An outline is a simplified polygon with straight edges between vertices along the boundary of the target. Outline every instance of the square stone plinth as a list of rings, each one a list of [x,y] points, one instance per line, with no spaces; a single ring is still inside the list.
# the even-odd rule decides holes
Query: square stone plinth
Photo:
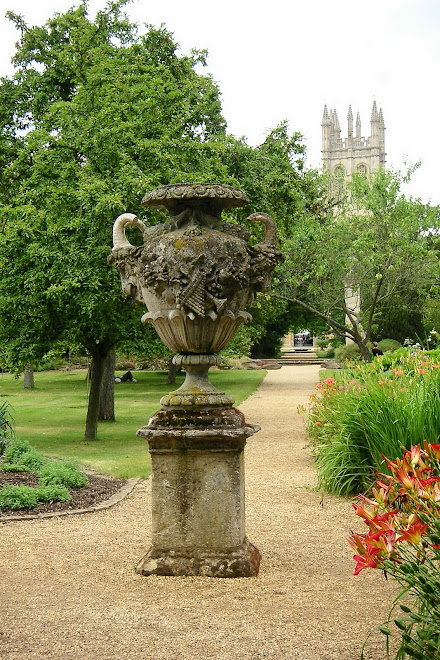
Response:
[[[259,551],[245,538],[244,448],[247,437],[259,428],[245,425],[240,428],[163,428],[145,427],[137,433],[148,439],[152,463],[152,546],[136,570],[143,575],[202,575],[214,577],[243,577],[257,575],[261,557]]]

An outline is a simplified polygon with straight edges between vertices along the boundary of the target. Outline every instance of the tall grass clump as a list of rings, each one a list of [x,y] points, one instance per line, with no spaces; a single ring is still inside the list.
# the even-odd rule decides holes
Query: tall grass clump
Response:
[[[414,353],[399,353],[394,359],[387,356],[377,358],[370,364],[359,364],[343,370],[337,378],[330,377],[317,384],[320,394],[312,394],[312,403],[309,413],[309,429],[317,465],[319,487],[336,494],[347,495],[368,490],[377,472],[387,472],[383,455],[395,460],[404,450],[423,442],[434,443],[438,441],[440,433],[440,363],[422,351]]]

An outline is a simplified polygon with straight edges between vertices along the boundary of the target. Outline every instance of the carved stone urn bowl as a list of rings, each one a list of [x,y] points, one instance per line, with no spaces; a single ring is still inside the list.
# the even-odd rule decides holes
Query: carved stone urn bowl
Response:
[[[171,351],[180,355],[175,358],[185,369],[203,380],[205,390],[208,382],[203,375],[219,359],[213,356],[227,346],[240,324],[249,322],[252,317],[245,309],[258,291],[268,290],[272,272],[280,256],[275,244],[275,227],[272,219],[265,214],[253,214],[247,221],[262,221],[266,228],[264,242],[252,246],[248,244],[249,232],[242,226],[225,222],[221,219],[221,210],[246,205],[249,201],[244,193],[225,185],[176,184],[161,187],[147,194],[141,202],[145,207],[166,210],[171,218],[163,224],[147,227],[133,214],[125,213],[115,221],[113,236],[114,245],[110,259],[119,270],[125,293],[143,301],[148,310],[141,320],[153,325],[162,340]],[[128,225],[136,225],[143,234],[143,246],[132,246],[124,234]],[[183,389],[201,389],[196,384],[187,382]],[[227,400],[223,399],[217,403],[224,405]],[[197,370],[196,365],[206,365]]]

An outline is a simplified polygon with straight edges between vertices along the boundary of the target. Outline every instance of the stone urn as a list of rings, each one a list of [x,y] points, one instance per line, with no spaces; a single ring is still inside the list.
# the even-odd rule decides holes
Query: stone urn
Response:
[[[141,321],[151,323],[167,347],[176,354],[174,362],[185,367],[187,380],[179,391],[161,400],[162,405],[223,405],[231,402],[230,397],[220,396],[207,379],[208,369],[220,361],[216,354],[227,346],[240,324],[250,322],[252,318],[246,308],[253,300],[256,292],[269,291],[272,273],[281,256],[276,246],[276,231],[272,218],[265,213],[254,213],[247,218],[247,222],[262,222],[266,227],[263,241],[255,245],[249,245],[249,232],[242,226],[225,222],[221,219],[222,210],[246,205],[249,201],[245,194],[226,185],[200,185],[176,184],[161,187],[145,195],[142,201],[144,207],[168,211],[170,219],[162,224],[147,228],[134,214],[124,213],[115,221],[113,233],[113,249],[109,260],[114,263],[120,274],[125,293],[143,302],[148,310]],[[143,235],[143,246],[131,246],[125,234],[125,228],[132,225],[138,227]]]
[[[216,354],[227,345],[239,325],[251,321],[251,315],[245,310],[257,292],[269,290],[273,270],[282,257],[276,246],[275,224],[269,215],[257,212],[248,217],[249,222],[263,222],[265,229],[263,242],[249,245],[249,233],[243,226],[222,221],[222,210],[245,205],[249,201],[244,193],[225,185],[176,184],[162,187],[147,194],[142,202],[145,207],[168,211],[170,218],[163,224],[147,227],[134,214],[124,213],[115,221],[113,235],[114,247],[108,260],[118,268],[125,293],[143,302],[148,309],[141,320],[151,323],[170,350],[176,353],[173,360],[186,370],[186,380],[180,388],[161,399],[162,407],[137,434],[148,441],[152,464],[152,545],[137,567],[138,573],[145,575],[201,575],[213,577],[250,577],[258,574],[261,555],[245,534],[244,483],[244,449],[247,439],[260,429],[257,425],[247,424],[242,413],[233,407],[233,398],[217,390],[208,379],[208,369],[221,361]],[[128,240],[124,231],[133,224],[142,232],[143,244],[135,247]]]

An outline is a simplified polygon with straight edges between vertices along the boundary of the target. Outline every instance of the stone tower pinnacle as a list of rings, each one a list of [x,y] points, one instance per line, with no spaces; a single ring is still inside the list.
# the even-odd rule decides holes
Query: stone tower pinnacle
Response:
[[[322,152],[323,162],[330,174],[337,173],[349,179],[355,171],[367,175],[385,165],[385,126],[382,108],[378,111],[376,102],[374,100],[371,113],[371,136],[362,138],[361,129],[361,117],[357,111],[355,136],[353,136],[353,113],[351,104],[347,116],[348,128],[347,138],[341,138],[341,130],[336,109],[328,110],[325,104],[322,122]]]

